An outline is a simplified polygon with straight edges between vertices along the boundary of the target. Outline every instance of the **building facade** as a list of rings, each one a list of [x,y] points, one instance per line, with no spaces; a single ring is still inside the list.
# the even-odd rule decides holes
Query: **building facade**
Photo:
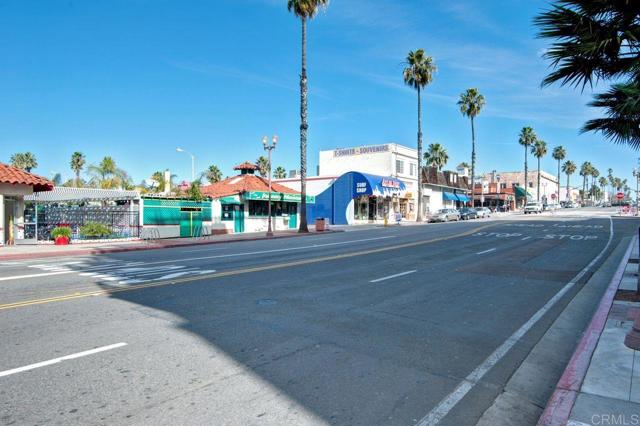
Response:
[[[417,183],[418,173],[417,150],[395,143],[333,149],[319,152],[318,176],[341,176],[350,172],[355,172],[398,179],[404,185],[404,189],[398,195],[392,210],[401,214],[402,218],[409,220],[415,220],[416,216]]]
[[[485,198],[492,199],[491,194],[513,194],[514,198],[513,200],[515,208],[521,208],[526,202],[525,194],[524,190],[525,186],[525,174],[523,171],[509,172],[502,172],[494,171],[489,173],[485,173],[481,178],[481,185],[477,183],[475,194],[476,204],[486,204]],[[526,193],[529,199],[533,201],[539,201],[545,203],[558,202],[566,199],[566,190],[560,189],[560,198],[558,198],[558,183],[557,176],[542,170],[540,173],[540,192],[538,195],[538,174],[537,170],[529,170],[527,176],[527,184]]]

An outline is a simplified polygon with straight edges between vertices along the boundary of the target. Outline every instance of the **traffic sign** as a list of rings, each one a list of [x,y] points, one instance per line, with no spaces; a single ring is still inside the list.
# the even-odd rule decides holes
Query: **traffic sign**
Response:
[[[620,192],[619,191],[616,195],[616,197],[619,201],[620,200],[624,199],[624,193]]]

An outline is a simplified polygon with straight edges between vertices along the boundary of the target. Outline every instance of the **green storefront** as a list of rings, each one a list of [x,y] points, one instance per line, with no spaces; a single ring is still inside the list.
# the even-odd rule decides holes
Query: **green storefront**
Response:
[[[234,233],[238,233],[256,230],[256,222],[265,223],[268,216],[268,208],[269,192],[257,191],[250,191],[237,195],[223,197],[219,199],[221,206],[221,218],[222,222],[233,222],[233,229]],[[298,225],[298,205],[301,200],[301,195],[276,192],[271,192],[271,214],[276,222],[280,220],[290,229],[297,229]],[[309,204],[315,203],[315,197],[307,195],[306,200]],[[281,225],[276,227],[281,230]]]
[[[179,237],[195,237],[205,235],[203,222],[212,222],[212,210],[210,201],[204,201],[200,202],[191,200],[175,199],[143,198],[143,226],[179,226]]]

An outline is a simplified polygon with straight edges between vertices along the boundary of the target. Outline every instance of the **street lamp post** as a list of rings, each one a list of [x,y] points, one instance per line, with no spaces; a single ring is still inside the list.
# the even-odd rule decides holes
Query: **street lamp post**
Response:
[[[183,149],[184,148],[177,147],[176,150],[178,152],[183,152],[188,154],[191,158],[191,167],[192,171],[191,176],[191,180],[192,182],[195,181],[195,156],[189,152]]]
[[[272,152],[276,147],[278,139],[277,135],[272,136],[272,142],[273,143],[269,144],[269,138],[265,135],[262,140],[264,149],[268,152],[268,184],[269,188],[268,201],[268,224],[267,237],[273,237],[272,224],[271,206],[272,190],[272,178],[271,176]]]

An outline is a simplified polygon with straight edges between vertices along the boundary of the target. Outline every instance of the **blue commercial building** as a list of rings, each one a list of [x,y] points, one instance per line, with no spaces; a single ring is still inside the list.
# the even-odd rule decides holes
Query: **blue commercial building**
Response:
[[[330,223],[336,225],[382,221],[387,217],[391,221],[395,219],[395,214],[399,212],[399,196],[406,191],[406,186],[402,181],[396,178],[369,174],[352,171],[344,174],[331,183],[329,187],[315,197],[315,204],[307,206],[307,217],[310,224],[317,218],[324,218]]]

